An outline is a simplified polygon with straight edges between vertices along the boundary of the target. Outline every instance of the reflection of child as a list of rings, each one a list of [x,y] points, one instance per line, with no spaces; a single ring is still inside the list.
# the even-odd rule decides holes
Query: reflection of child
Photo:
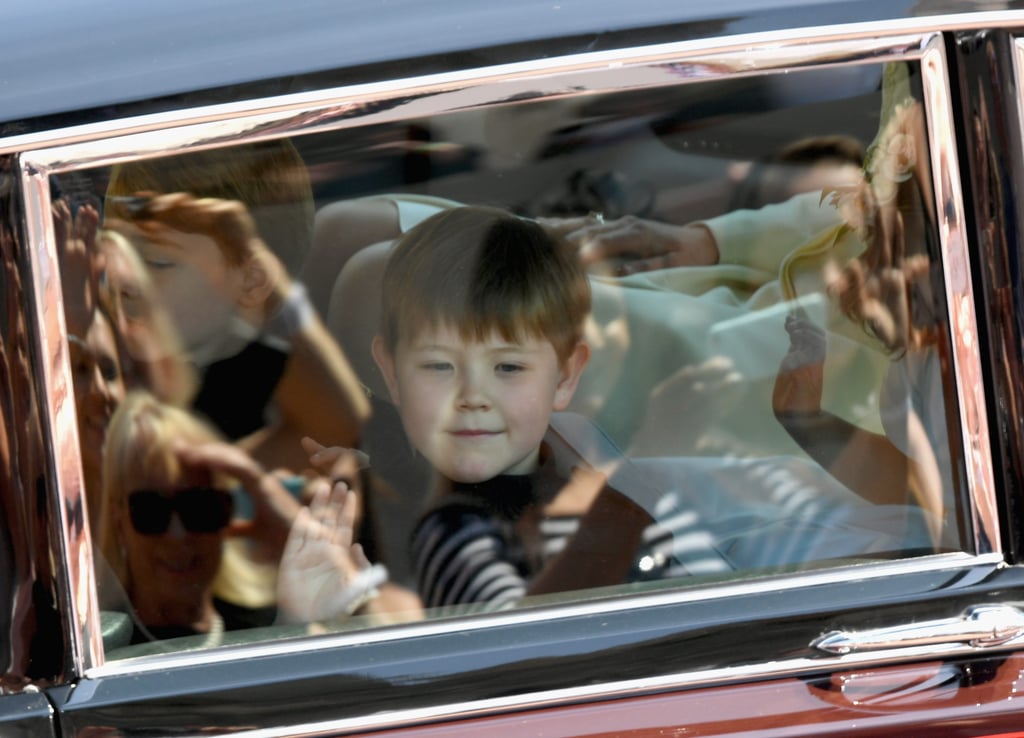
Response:
[[[590,353],[581,333],[590,305],[589,282],[574,253],[542,226],[493,208],[465,207],[442,211],[405,235],[394,247],[384,277],[381,325],[372,347],[411,443],[439,473],[434,507],[421,522],[413,538],[420,591],[427,607],[475,601],[501,605],[529,594],[619,583],[626,579],[651,515],[606,485],[604,476],[592,470],[578,469],[569,480],[559,476],[551,447],[545,441],[552,412],[567,408]],[[550,532],[540,520],[548,514],[581,529],[565,543],[561,554],[552,555],[541,539]]]
[[[192,405],[231,439],[246,438],[246,446],[265,466],[299,468],[305,461],[299,439],[307,434],[352,446],[369,408],[350,367],[304,297],[302,286],[291,281],[282,264],[257,233],[255,221],[242,202],[207,198],[180,193],[159,195],[135,205],[132,198],[110,195],[106,216],[124,219],[117,227],[136,245],[157,292],[192,360],[201,368],[202,382]],[[116,172],[110,189],[120,192],[121,175]]]

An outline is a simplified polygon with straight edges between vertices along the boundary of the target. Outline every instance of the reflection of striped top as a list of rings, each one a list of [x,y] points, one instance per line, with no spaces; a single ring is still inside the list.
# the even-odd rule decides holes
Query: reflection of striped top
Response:
[[[425,516],[414,532],[413,545],[419,592],[428,608],[477,603],[496,609],[510,605],[525,595],[530,581],[565,545],[578,528],[579,518],[574,516],[544,518],[539,523],[539,540],[531,546],[525,542],[517,524],[526,508],[533,502],[530,476],[501,476],[479,485],[457,485],[443,503]],[[690,574],[726,571],[730,569],[712,547],[710,534],[698,527],[696,515],[680,513],[647,528],[627,581],[655,580],[686,576]]]

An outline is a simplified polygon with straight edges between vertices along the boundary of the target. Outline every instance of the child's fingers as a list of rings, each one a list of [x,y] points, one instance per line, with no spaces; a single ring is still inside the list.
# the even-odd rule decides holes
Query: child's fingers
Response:
[[[309,460],[312,465],[319,469],[328,468],[334,465],[343,455],[345,450],[339,447],[325,447],[309,455]]]
[[[346,491],[336,524],[336,529],[338,532],[338,539],[342,546],[348,547],[353,541],[355,537],[354,530],[355,522],[358,509],[358,501],[356,495]]]
[[[224,442],[211,442],[197,445],[189,445],[181,443],[175,444],[174,451],[179,461],[189,468],[198,469],[205,469],[215,473],[220,472],[238,479],[246,489],[251,489],[264,475],[264,471],[247,453],[235,446]]]
[[[325,448],[325,446],[309,436],[303,436],[300,440],[303,450],[310,456]]]
[[[354,543],[350,548],[351,555],[359,570],[369,569],[372,565],[365,553],[364,549],[360,543]]]

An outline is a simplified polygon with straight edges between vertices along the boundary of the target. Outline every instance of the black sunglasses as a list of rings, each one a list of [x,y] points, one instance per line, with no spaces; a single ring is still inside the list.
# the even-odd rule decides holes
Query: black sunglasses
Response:
[[[185,530],[191,533],[211,533],[219,531],[227,526],[233,514],[233,501],[231,495],[224,490],[202,487],[185,488],[169,494],[151,490],[139,490],[131,492],[128,497],[129,512],[132,525],[138,533],[145,535],[159,535],[168,531],[173,513],[177,513]]]

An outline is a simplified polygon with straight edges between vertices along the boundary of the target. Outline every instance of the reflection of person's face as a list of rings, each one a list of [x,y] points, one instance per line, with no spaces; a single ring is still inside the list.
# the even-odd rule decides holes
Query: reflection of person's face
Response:
[[[826,159],[809,165],[791,165],[781,167],[783,175],[773,178],[768,178],[762,185],[758,194],[758,208],[764,204],[785,202],[796,195],[808,192],[830,192],[836,190],[852,190],[862,181],[863,175],[862,169],[855,164]]]
[[[207,236],[170,230],[162,231],[159,238],[148,238],[129,225],[122,229],[130,236],[150,274],[158,296],[168,311],[186,349],[194,355],[216,350],[230,332],[229,325],[242,290],[242,270],[229,264],[215,241]]]
[[[133,524],[126,499],[119,511],[119,530],[129,569],[132,602],[149,619],[148,625],[189,625],[191,622],[178,622],[179,618],[192,618],[205,601],[221,563],[224,529],[208,532],[195,532],[187,529],[179,513],[173,513],[165,530],[157,533],[141,533]],[[129,490],[150,490],[172,497],[186,488],[209,487],[209,475],[191,474],[174,484],[158,479],[139,479]],[[159,622],[155,613],[161,613],[166,622]],[[205,493],[212,497],[216,494],[208,489]]]
[[[110,417],[124,396],[124,386],[113,328],[104,314],[96,311],[85,338],[71,337],[69,341],[69,350],[76,402],[76,407],[83,461],[87,473],[98,474],[101,462],[103,445]]]
[[[161,357],[158,346],[154,346],[148,330],[152,319],[151,307],[147,302],[139,278],[128,259],[117,248],[109,248],[105,250],[106,260],[106,278],[113,301],[116,305],[117,327],[130,355],[137,360],[153,360]]]
[[[551,411],[564,409],[571,399],[577,377],[575,372],[564,373],[553,346],[548,340],[533,338],[516,344],[493,334],[486,341],[467,343],[449,328],[421,332],[411,340],[398,341],[392,362],[385,357],[382,366],[392,397],[399,408],[410,441],[440,473],[457,482],[480,482],[502,474],[525,474],[536,468],[539,447],[547,429]]]

